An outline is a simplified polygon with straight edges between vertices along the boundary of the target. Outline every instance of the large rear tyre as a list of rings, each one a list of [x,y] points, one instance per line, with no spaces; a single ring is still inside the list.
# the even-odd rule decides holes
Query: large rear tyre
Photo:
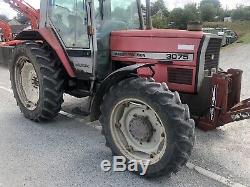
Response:
[[[63,87],[64,83],[64,76],[63,69],[60,63],[56,57],[44,46],[40,44],[33,42],[27,42],[15,48],[13,61],[10,64],[10,77],[13,91],[18,105],[21,111],[25,117],[29,119],[37,122],[42,121],[47,121],[52,119],[56,117],[61,109],[61,106],[63,102],[63,95],[64,91]]]
[[[101,113],[100,121],[103,127],[103,133],[106,139],[106,144],[112,151],[115,156],[125,156],[128,161],[135,160],[150,160],[150,164],[145,175],[147,177],[155,177],[164,175],[168,176],[179,171],[182,166],[185,165],[188,160],[194,145],[195,136],[194,133],[195,126],[194,121],[190,119],[189,108],[181,103],[179,95],[168,90],[166,84],[160,84],[140,78],[130,78],[119,83],[113,86],[104,98],[103,104],[101,108]],[[139,167],[137,174],[141,174],[141,168]]]

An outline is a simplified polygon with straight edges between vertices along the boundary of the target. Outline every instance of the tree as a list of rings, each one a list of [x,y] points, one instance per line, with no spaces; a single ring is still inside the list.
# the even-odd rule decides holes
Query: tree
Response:
[[[207,4],[201,4],[200,7],[201,17],[202,21],[214,21],[215,18],[217,14],[217,10],[214,6],[213,4],[209,3]]]
[[[164,16],[164,17],[160,15],[155,15],[153,16],[152,17],[152,24],[154,28],[159,28],[159,29],[163,28],[167,28],[168,26],[168,18]]]
[[[221,4],[219,0],[202,0],[200,4],[200,6],[203,6],[209,4],[213,6],[214,8],[218,8],[218,10],[221,6]]]
[[[189,23],[187,22],[194,21],[200,21],[200,16],[199,11],[196,4],[194,3],[189,3],[191,4],[187,4],[184,8],[184,18],[183,18],[185,21],[186,26]]]
[[[167,28],[168,22],[169,11],[167,10],[164,0],[157,0],[157,1],[151,4],[151,8],[152,20],[153,27],[158,28]]]
[[[219,0],[202,0],[200,4],[200,8],[201,16],[202,21],[214,21],[214,20],[216,16],[220,17],[221,13],[221,4]]]
[[[151,4],[151,13],[153,16],[157,14],[159,12],[160,12],[164,15],[162,16],[168,17],[169,13],[168,11],[165,3],[164,0],[157,0],[157,1]]]
[[[232,18],[235,20],[250,20],[250,6],[240,6],[238,7],[234,10],[232,12]]]
[[[169,21],[174,23],[175,27],[179,29],[186,29],[187,25],[186,24],[184,10],[181,8],[176,8],[172,10],[169,16]]]

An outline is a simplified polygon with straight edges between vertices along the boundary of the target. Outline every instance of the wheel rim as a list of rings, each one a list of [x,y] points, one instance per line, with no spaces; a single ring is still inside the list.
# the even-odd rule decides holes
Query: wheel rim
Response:
[[[22,103],[28,110],[35,110],[38,104],[39,98],[39,94],[40,86],[38,77],[35,69],[33,65],[32,65],[27,57],[20,57],[17,61],[15,68],[15,83],[17,90],[17,92]]]
[[[164,126],[161,120],[156,112],[148,105],[144,102],[140,100],[136,99],[124,99],[117,104],[112,111],[110,121],[111,132],[114,142],[119,149],[121,153],[125,156],[130,160],[141,160],[143,161],[150,160],[150,165],[157,163],[163,156],[166,150],[167,144],[167,134]]]

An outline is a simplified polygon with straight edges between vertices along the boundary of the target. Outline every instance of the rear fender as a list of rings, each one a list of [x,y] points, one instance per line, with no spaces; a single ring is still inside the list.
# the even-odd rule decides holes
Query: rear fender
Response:
[[[100,108],[101,104],[102,106],[103,98],[105,95],[113,85],[117,84],[121,81],[128,78],[133,77],[138,77],[138,75],[137,71],[142,68],[148,68],[151,70],[152,74],[153,75],[148,75],[150,76],[154,75],[154,71],[152,67],[155,65],[153,64],[134,64],[136,65],[127,66],[116,71],[111,74],[103,81],[101,85],[98,89],[94,97],[92,102],[91,109],[90,119],[91,121],[95,121],[99,119],[101,113]]]
[[[40,28],[42,29],[24,31],[19,34],[15,39],[18,40],[39,40],[46,41],[55,52],[62,63],[67,73],[70,77],[76,77],[75,73],[65,52],[58,39],[51,29],[47,28]]]

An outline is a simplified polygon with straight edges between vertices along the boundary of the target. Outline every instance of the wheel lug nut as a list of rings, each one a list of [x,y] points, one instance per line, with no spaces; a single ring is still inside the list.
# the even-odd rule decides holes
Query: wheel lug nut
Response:
[[[163,133],[162,132],[161,137],[165,137],[165,134]]]
[[[130,153],[131,152],[133,151],[133,147],[131,146],[127,146],[126,150],[127,149]]]
[[[120,123],[116,123],[115,126],[117,128],[121,128],[121,124]]]

